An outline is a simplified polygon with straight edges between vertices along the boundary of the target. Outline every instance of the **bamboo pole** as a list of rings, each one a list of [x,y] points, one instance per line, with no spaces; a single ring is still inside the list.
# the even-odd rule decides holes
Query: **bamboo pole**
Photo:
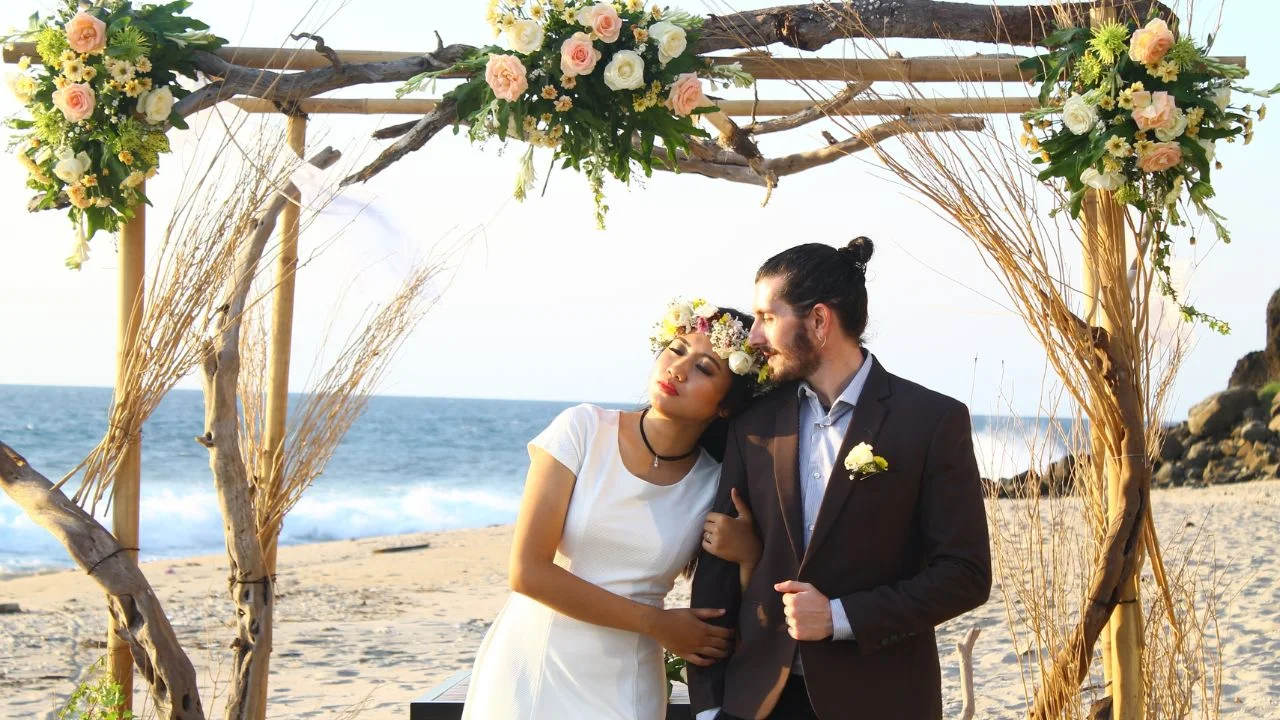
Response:
[[[133,366],[138,360],[134,352],[141,323],[144,295],[146,209],[142,202],[134,208],[134,218],[123,226],[119,242],[119,271],[118,328],[115,401],[120,401],[119,389],[125,385],[128,374],[138,369]],[[139,513],[141,458],[141,437],[135,436],[128,439],[112,485],[112,530],[118,544],[136,563],[139,544]],[[113,614],[109,619],[108,653],[112,679],[121,688],[123,709],[131,710],[133,702],[133,658],[123,631]],[[145,184],[139,187],[139,192],[145,192]]]
[[[1022,113],[1038,107],[1034,98],[1024,97],[1003,98],[878,99],[855,100],[826,112],[831,115],[882,115],[887,116],[953,114],[972,114],[976,115]],[[299,111],[310,114],[335,114],[378,115],[391,114],[424,115],[435,109],[440,101],[436,99],[342,98],[314,98],[298,101]],[[810,100],[721,100],[716,103],[726,115],[738,117],[772,117],[790,115],[815,106]],[[241,97],[228,101],[243,110],[253,113],[277,113],[281,110],[275,103],[262,99]]]
[[[742,57],[708,56],[706,60],[719,65],[737,63],[759,80],[884,81],[913,82],[1023,82],[1031,76],[1017,66],[1025,57],[1006,54],[992,56],[865,59]],[[333,64],[327,56],[308,48],[224,47],[215,53],[220,57],[239,66],[260,69],[302,71],[330,68]],[[393,51],[337,50],[337,56],[343,64],[387,62],[422,56],[423,52]],[[33,62],[40,62],[33,43],[15,43],[3,51],[4,62],[16,63],[21,56],[31,57]],[[1239,56],[1215,57],[1218,61],[1244,67],[1247,59]],[[462,75],[443,74],[443,79]]]
[[[259,475],[268,479],[267,486],[274,487],[283,482],[284,461],[288,406],[288,393],[297,269],[301,195],[294,186],[283,192],[288,200],[281,213],[280,251],[276,268],[268,367],[268,391],[262,456],[259,460]],[[264,628],[259,644],[266,657],[254,667],[250,683],[253,691],[253,718],[265,719],[268,694],[271,644],[273,628]],[[287,132],[289,147],[301,158],[305,158],[307,119],[302,114],[288,117]],[[264,560],[267,572],[274,584],[280,526],[268,527],[262,535]]]

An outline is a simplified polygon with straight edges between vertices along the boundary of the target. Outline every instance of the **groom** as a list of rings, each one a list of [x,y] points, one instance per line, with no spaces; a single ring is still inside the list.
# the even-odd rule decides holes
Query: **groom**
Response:
[[[739,568],[702,551],[693,583],[692,606],[727,610],[719,623],[738,627],[739,643],[729,659],[704,667],[689,666],[690,699],[698,720],[776,718],[936,720],[942,716],[940,673],[934,627],[987,601],[991,583],[989,540],[968,412],[964,404],[891,374],[862,345],[867,320],[866,265],[874,250],[870,239],[858,238],[842,249],[814,243],[793,247],[768,260],[757,272],[751,344],[763,351],[779,386],[739,417],[730,428],[715,511],[732,514],[731,488],[749,505],[764,550],[744,591],[740,587]],[[938,347],[938,361],[947,361],[946,348]],[[872,454],[885,462],[865,462]]]

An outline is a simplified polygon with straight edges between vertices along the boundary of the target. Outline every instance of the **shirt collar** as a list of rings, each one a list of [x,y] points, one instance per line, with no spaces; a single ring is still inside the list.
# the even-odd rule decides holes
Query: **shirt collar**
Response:
[[[844,390],[836,399],[832,406],[832,410],[843,403],[851,407],[855,407],[866,383],[874,358],[870,352],[863,350],[864,360],[859,370],[848,384]],[[797,390],[798,397],[802,400],[807,397],[817,398],[817,394],[806,381],[801,381]]]

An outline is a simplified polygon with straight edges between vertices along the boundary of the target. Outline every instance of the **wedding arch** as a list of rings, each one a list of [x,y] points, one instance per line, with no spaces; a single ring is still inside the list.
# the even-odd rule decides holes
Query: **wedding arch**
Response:
[[[910,176],[879,143],[921,133],[976,133],[987,127],[983,116],[1034,112],[1048,104],[1045,97],[870,98],[874,84],[963,83],[1021,84],[1044,77],[1044,68],[1021,55],[852,59],[775,57],[767,48],[775,46],[813,53],[838,40],[908,38],[970,41],[1004,47],[1061,46],[1060,28],[1087,28],[1120,21],[1176,20],[1168,6],[1154,0],[1069,2],[1046,6],[980,5],[936,0],[856,1],[784,6],[703,18],[688,53],[724,77],[845,83],[832,97],[808,101],[763,98],[715,102],[717,110],[703,114],[716,131],[714,137],[661,136],[679,147],[637,137],[634,143],[657,171],[678,171],[762,187],[765,201],[786,177],[870,149],[905,176]],[[1030,716],[1055,718],[1089,671],[1095,645],[1105,628],[1111,637],[1110,657],[1103,658],[1117,718],[1142,718],[1141,635],[1136,578],[1146,552],[1160,575],[1158,547],[1150,520],[1150,420],[1143,398],[1143,351],[1132,306],[1131,265],[1125,207],[1108,188],[1092,186],[1078,193],[1083,210],[1084,312],[1076,312],[1067,295],[1033,284],[1011,286],[1032,295],[1019,305],[1030,326],[1039,324],[1080,343],[1058,342],[1077,354],[1056,367],[1091,419],[1095,454],[1105,455],[1090,495],[1107,518],[1105,536],[1078,624],[1045,673]],[[294,275],[297,270],[298,212],[295,189],[287,187],[263,214],[234,276],[223,290],[218,326],[203,355],[207,431],[203,437],[228,524],[229,584],[239,614],[228,718],[264,718],[278,524],[261,539],[244,489],[247,473],[279,474],[284,450]],[[141,207],[120,229],[120,321],[118,383],[108,444],[114,454],[99,477],[75,497],[82,504],[111,493],[114,529],[109,533],[8,446],[0,443],[0,485],[34,518],[50,529],[110,596],[113,676],[127,690],[135,667],[150,685],[160,717],[203,717],[193,671],[136,562],[141,417],[130,413],[128,373],[140,355],[138,329],[144,303],[145,216]],[[320,36],[300,34],[315,44],[314,51],[227,47],[191,53],[189,61],[208,82],[173,105],[171,124],[227,101],[250,113],[280,113],[288,116],[288,145],[301,158],[306,152],[307,117],[312,114],[419,115],[418,119],[379,130],[374,137],[394,141],[372,163],[343,182],[366,182],[423,146],[442,130],[474,116],[460,110],[460,98],[336,99],[317,96],[356,85],[409,82],[427,76],[467,81],[483,73],[483,47],[440,42],[432,52],[336,51]],[[247,287],[278,216],[283,230],[274,293],[265,444],[257,468],[244,467],[237,431],[238,336]],[[760,149],[759,138],[828,118],[885,118],[814,150],[770,158]],[[5,47],[5,62],[40,56],[34,44]],[[337,158],[326,149],[308,162],[324,168]],[[1244,67],[1244,58],[1213,58],[1215,64]],[[1026,317],[1036,307],[1048,308],[1048,318]],[[507,134],[506,116],[494,133]],[[54,204],[63,208],[71,199],[61,195]]]

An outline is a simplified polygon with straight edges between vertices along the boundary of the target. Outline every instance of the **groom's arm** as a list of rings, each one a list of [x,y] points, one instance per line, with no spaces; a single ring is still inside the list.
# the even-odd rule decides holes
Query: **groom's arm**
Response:
[[[726,627],[737,627],[741,596],[739,567],[703,550],[699,554],[692,585],[691,607],[700,608],[725,609],[725,616],[705,621]],[[739,495],[750,504],[737,427],[732,425],[729,429],[721,475],[712,511],[728,514],[735,512],[730,490],[737,488]],[[723,704],[727,660],[704,667],[689,665],[687,669],[691,708],[697,715]]]
[[[991,558],[982,487],[973,446],[969,413],[963,404],[955,402],[937,426],[929,443],[919,499],[920,534],[928,560],[923,570],[907,580],[838,598],[855,633],[860,652],[868,654],[916,633],[926,631],[987,601],[991,585]]]

